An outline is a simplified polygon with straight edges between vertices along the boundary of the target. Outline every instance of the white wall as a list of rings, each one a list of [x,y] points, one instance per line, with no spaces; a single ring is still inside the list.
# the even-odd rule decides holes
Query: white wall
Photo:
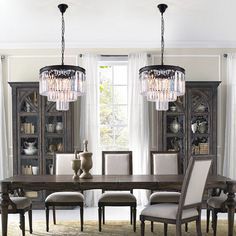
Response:
[[[218,167],[218,171],[221,173],[224,141],[225,113],[225,59],[223,56],[224,49],[170,49],[165,51],[165,64],[172,64],[181,66],[186,69],[186,79],[190,81],[190,80],[222,81],[218,91]],[[12,162],[12,138],[11,115],[12,117],[11,108],[11,90],[7,82],[14,81],[38,81],[38,72],[41,67],[52,64],[60,64],[60,55],[53,55],[45,53],[45,55],[37,50],[27,51],[27,53],[21,52],[19,56],[18,51],[11,50],[11,55],[6,57],[3,64],[4,74],[4,80],[6,103],[7,111],[9,151],[10,157],[9,155],[10,165]],[[156,122],[155,111],[153,108],[151,118],[153,124],[152,131],[151,148],[155,149],[157,144],[156,129]],[[78,134],[79,130],[78,109],[79,103],[76,104],[75,117],[75,145],[79,146]],[[111,54],[115,51],[115,54],[124,54],[129,52],[132,50],[128,49],[117,50],[101,50],[98,52],[101,54]],[[78,59],[77,55],[66,56],[65,64],[77,64]],[[160,60],[159,56],[155,55],[154,51],[153,62],[155,64],[159,64]],[[137,48],[135,51],[139,51]],[[6,50],[4,53],[7,54]]]

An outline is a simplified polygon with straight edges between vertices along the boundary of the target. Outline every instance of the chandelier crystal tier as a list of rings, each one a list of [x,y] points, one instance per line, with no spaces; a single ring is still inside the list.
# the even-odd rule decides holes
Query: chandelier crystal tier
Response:
[[[156,110],[168,110],[168,106],[169,102],[177,100],[177,96],[183,96],[185,93],[185,70],[178,66],[168,65],[164,65],[164,21],[163,14],[168,6],[165,4],[159,4],[158,7],[161,13],[161,65],[153,65],[144,67],[139,70],[139,76],[141,83],[141,94],[145,96],[148,101],[156,102]]]
[[[64,14],[69,5],[64,4],[60,4],[58,7],[62,15],[62,27],[61,50],[61,65],[52,65],[44,67],[40,69],[39,84],[39,91],[40,95],[47,96],[48,101],[56,102],[56,109],[63,111],[69,110],[69,102],[76,101],[78,96],[84,95],[85,91],[85,79],[86,81],[85,73],[85,69],[81,67],[72,65],[64,65],[65,38],[64,37],[65,29]]]

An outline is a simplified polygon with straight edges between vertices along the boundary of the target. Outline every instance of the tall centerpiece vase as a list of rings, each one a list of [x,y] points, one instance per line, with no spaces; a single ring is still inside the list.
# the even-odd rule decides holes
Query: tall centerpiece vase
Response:
[[[87,145],[88,145],[88,141],[86,140],[83,141],[84,149],[82,153],[79,153],[79,155],[81,162],[81,170],[83,171],[81,175],[80,174],[80,178],[89,179],[93,178],[92,177],[92,176],[89,172],[89,171],[92,167],[93,163],[92,162],[92,153],[90,152],[88,152]]]
[[[81,165],[81,161],[82,160],[78,159],[77,151],[75,149],[75,160],[74,158],[71,162],[73,171],[74,171],[74,174],[72,178],[75,180],[79,179],[78,171],[80,170]]]

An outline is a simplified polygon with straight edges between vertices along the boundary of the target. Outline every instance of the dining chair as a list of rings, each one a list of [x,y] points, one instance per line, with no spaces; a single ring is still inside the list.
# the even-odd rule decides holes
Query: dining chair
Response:
[[[135,196],[132,194],[132,190],[129,192],[118,191],[114,192],[106,192],[105,193],[106,189],[102,189],[102,194],[98,202],[98,209],[99,227],[99,231],[101,231],[101,222],[103,218],[103,224],[105,224],[105,206],[130,206],[130,221],[133,226],[133,231],[136,232],[136,205],[137,205]],[[133,172],[132,167],[132,151],[102,151],[102,175],[132,175]]]
[[[200,157],[191,157],[189,163],[183,182],[180,196],[179,203],[162,203],[148,206],[144,208],[140,215],[141,227],[141,236],[144,236],[145,232],[145,220],[159,222],[164,223],[164,236],[167,236],[167,228],[168,224],[176,224],[176,236],[182,236],[181,225],[192,221],[196,221],[197,236],[202,236],[201,229],[201,209],[204,191],[208,175],[212,162],[212,158],[202,156]]]
[[[225,203],[226,203],[227,198],[227,194],[226,194],[222,191],[221,190],[218,194],[218,196],[213,196],[207,199],[207,218],[206,231],[208,234],[209,230],[210,212],[212,212],[212,223],[213,235],[216,236],[217,234],[217,214],[220,213],[227,213],[227,208]]]
[[[83,217],[84,201],[84,197],[82,193],[76,192],[68,192],[64,191],[66,192],[55,192],[47,196],[46,201],[45,199],[46,219],[46,230],[48,233],[49,229],[49,210],[50,206],[52,206],[53,212],[53,221],[55,225],[56,223],[56,206],[79,206],[80,208],[80,221],[81,231],[83,231]],[[56,169],[55,171],[56,175],[73,175],[72,166],[71,167],[71,162],[74,158],[74,154],[70,153],[59,153],[61,154],[56,154],[55,159]]]
[[[151,174],[154,175],[176,175],[180,174],[180,167],[179,156],[178,152],[151,151],[150,154],[150,160]],[[174,191],[160,191],[156,192],[153,192],[150,197],[149,200],[149,204],[152,205],[162,203],[178,203],[179,201],[180,196],[180,192]],[[153,222],[151,222],[151,232],[153,232]],[[185,230],[188,231],[187,224],[185,226]]]
[[[19,214],[20,216],[20,228],[22,232],[22,236],[25,236],[25,213],[28,212],[29,224],[29,231],[31,235],[33,231],[32,228],[32,203],[30,199],[26,197],[10,197],[10,203],[8,209],[8,213],[11,214]],[[1,206],[1,201],[0,204]]]

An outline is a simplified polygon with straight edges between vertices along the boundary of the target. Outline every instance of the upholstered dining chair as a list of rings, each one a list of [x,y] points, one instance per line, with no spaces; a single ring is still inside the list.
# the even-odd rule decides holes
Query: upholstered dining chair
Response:
[[[99,231],[101,231],[101,222],[103,218],[103,224],[105,224],[105,206],[130,206],[130,219],[132,225],[133,223],[133,229],[135,233],[136,229],[136,205],[137,205],[135,196],[132,194],[132,190],[129,192],[124,192],[120,191],[114,192],[105,192],[106,189],[102,189],[103,193],[99,199],[98,204]],[[132,175],[133,170],[132,169],[132,151],[102,151],[102,175]]]
[[[176,175],[180,174],[180,169],[179,156],[178,152],[151,151],[150,154],[150,158],[151,158],[150,162],[151,172],[152,175]],[[162,203],[178,203],[179,201],[180,196],[180,192],[172,191],[166,192],[168,191],[160,191],[152,193],[149,199],[149,203],[150,205]],[[153,222],[151,222],[151,232],[153,232]],[[185,228],[187,232],[187,223],[185,227]]]
[[[149,207],[144,208],[140,215],[141,227],[141,236],[144,236],[145,230],[145,220],[159,222],[164,223],[164,235],[167,236],[167,224],[176,224],[176,236],[182,236],[181,226],[182,224],[193,221],[196,221],[197,234],[198,236],[202,235],[201,230],[201,209],[204,191],[206,182],[208,175],[212,162],[212,158],[203,156],[201,157],[191,157],[183,182],[179,203],[163,203],[152,205],[147,206]]]
[[[52,206],[53,212],[53,221],[55,225],[56,223],[56,212],[55,207],[58,206],[79,206],[80,208],[80,213],[81,231],[83,231],[83,217],[84,201],[84,197],[82,193],[76,192],[55,192],[49,195],[48,195],[45,201],[46,217],[46,230],[48,233],[49,229],[49,207]],[[61,154],[56,154],[55,158],[56,170],[55,169],[56,175],[73,175],[72,166],[71,167],[71,162],[74,158],[74,154],[70,153],[59,153]]]
[[[207,204],[207,220],[206,231],[208,234],[209,230],[210,212],[212,212],[212,223],[213,235],[216,236],[217,234],[217,214],[220,213],[226,213],[227,211],[227,209],[225,203],[227,199],[227,194],[226,194],[222,191],[221,190],[218,194],[218,196],[213,196],[209,198],[208,197]]]
[[[20,216],[20,228],[22,232],[22,236],[25,236],[25,214],[28,210],[29,226],[29,230],[31,235],[33,231],[32,228],[32,203],[30,199],[26,197],[10,197],[10,203],[8,209],[8,213],[11,214],[19,214]],[[1,206],[1,201],[0,204]]]

